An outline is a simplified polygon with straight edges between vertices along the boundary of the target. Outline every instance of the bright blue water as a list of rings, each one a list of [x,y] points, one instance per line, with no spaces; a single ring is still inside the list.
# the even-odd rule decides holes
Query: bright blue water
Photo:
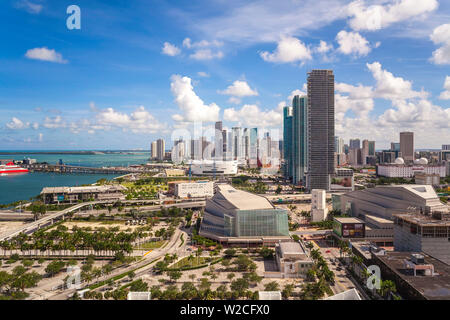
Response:
[[[91,184],[102,178],[111,179],[119,175],[105,174],[68,174],[46,173],[27,173],[27,174],[0,176],[0,204],[6,204],[21,200],[26,200],[39,194],[43,187],[62,186],[73,186],[85,184]],[[118,153],[110,154],[79,155],[63,154],[36,154],[30,151],[25,154],[0,154],[0,159],[7,159],[22,160],[25,158],[37,159],[38,162],[47,162],[51,164],[57,164],[61,158],[64,164],[94,167],[113,166],[125,166],[146,163],[150,156],[149,153],[139,152],[131,154]]]
[[[21,200],[27,200],[39,194],[44,187],[65,186],[75,186],[85,184],[92,184],[102,178],[111,179],[119,175],[106,174],[69,174],[47,173],[36,173],[29,173],[16,175],[0,176],[0,204],[6,204]]]
[[[24,154],[0,154],[0,159],[5,159],[22,160],[26,158],[36,159],[39,162],[46,162],[50,164],[58,164],[60,159],[62,159],[63,163],[69,165],[97,167],[110,166],[126,166],[136,164],[147,163],[150,156],[150,152],[138,152],[130,154],[123,153],[103,154],[60,154],[37,154],[32,152],[28,152]]]

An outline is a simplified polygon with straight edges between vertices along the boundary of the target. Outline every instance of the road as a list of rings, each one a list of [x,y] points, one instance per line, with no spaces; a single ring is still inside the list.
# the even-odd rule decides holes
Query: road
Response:
[[[177,253],[177,255],[184,251],[187,241],[187,233],[177,228],[174,233],[174,234],[167,244],[162,248],[156,249],[145,255],[139,262],[131,264],[129,266],[122,268],[118,268],[108,275],[99,279],[99,281],[103,281],[137,268],[141,268],[135,272],[136,278],[149,272],[153,267],[154,263],[147,265],[150,262],[165,256],[167,254]],[[51,292],[47,292],[45,296],[42,292],[40,298],[41,300],[44,295],[45,299],[54,300],[65,300],[77,291],[82,289],[67,289],[62,291],[59,289],[57,293]],[[184,243],[181,245],[181,234],[183,234]],[[82,286],[87,287],[93,284],[92,282],[91,284]],[[60,280],[58,284],[62,284]],[[47,288],[52,286],[46,286]]]
[[[355,288],[363,299],[368,299],[367,295],[361,290],[360,286],[353,282],[353,281],[348,274],[344,266],[337,260],[340,256],[339,248],[331,247],[326,245],[325,241],[321,241],[318,246],[317,240],[312,242],[314,247],[319,249],[323,257],[328,261],[328,265],[331,271],[333,271],[335,275],[335,284],[331,288],[334,294],[336,294]]]
[[[42,227],[48,224],[53,224],[54,220],[61,218],[70,213],[80,209],[86,206],[94,205],[99,204],[111,203],[111,199],[106,201],[96,201],[88,202],[77,204],[64,210],[49,214],[38,220],[25,225],[18,228],[0,236],[0,241],[7,240],[21,233],[29,234]],[[162,206],[165,208],[175,207],[182,208],[200,207],[205,206],[206,201],[189,201],[187,202],[180,202],[178,203],[153,206],[155,210],[159,210]],[[121,203],[136,203],[136,200],[126,200]]]

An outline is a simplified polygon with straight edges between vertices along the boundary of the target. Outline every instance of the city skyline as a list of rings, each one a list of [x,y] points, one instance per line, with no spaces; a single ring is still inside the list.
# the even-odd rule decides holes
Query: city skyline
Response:
[[[8,27],[0,31],[8,44],[0,56],[3,79],[0,106],[2,113],[0,146],[1,150],[149,149],[149,141],[165,138],[169,146],[171,132],[194,121],[203,121],[206,127],[213,127],[216,120],[223,120],[223,128],[242,127],[258,127],[262,132],[275,127],[282,132],[283,107],[290,106],[294,94],[305,95],[306,72],[315,69],[332,69],[335,75],[336,135],[347,140],[354,137],[376,141],[377,150],[387,149],[401,131],[416,132],[414,147],[439,149],[448,135],[450,116],[449,44],[445,37],[450,5],[441,1],[401,1],[404,6],[416,9],[391,18],[397,5],[385,3],[376,7],[386,13],[378,26],[364,25],[363,20],[371,16],[366,3],[335,0],[326,5],[309,1],[274,6],[269,3],[235,1],[231,4],[217,3],[218,10],[161,3],[150,6],[144,0],[126,4],[79,1],[82,20],[81,30],[67,30],[66,25],[66,8],[64,4],[37,0],[23,1],[17,0],[1,3],[1,18]],[[310,13],[300,22],[293,18],[300,12]],[[268,28],[256,23],[261,17],[270,22]],[[246,30],[242,35],[232,31],[237,27]],[[13,35],[7,31],[14,28],[22,32]],[[134,139],[121,139],[124,134],[132,135]],[[314,18],[313,12],[327,12]],[[246,11],[261,13],[246,16]]]

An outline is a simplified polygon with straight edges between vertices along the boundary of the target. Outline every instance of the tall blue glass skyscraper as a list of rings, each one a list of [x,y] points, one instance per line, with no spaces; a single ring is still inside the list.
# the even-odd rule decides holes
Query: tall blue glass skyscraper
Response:
[[[286,106],[283,110],[283,147],[284,169],[284,174],[285,178],[290,179],[292,178],[292,161],[293,163],[292,154],[293,141],[292,136],[293,133],[292,128],[292,119],[293,121],[292,112],[292,107]]]

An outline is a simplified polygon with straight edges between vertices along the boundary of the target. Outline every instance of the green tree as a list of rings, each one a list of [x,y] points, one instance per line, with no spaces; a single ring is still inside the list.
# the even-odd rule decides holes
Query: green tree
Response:
[[[268,283],[265,286],[265,291],[278,291],[280,290],[278,282],[273,281]]]
[[[132,283],[130,287],[130,291],[137,292],[144,292],[148,291],[148,284],[141,279],[139,279],[133,282]]]

